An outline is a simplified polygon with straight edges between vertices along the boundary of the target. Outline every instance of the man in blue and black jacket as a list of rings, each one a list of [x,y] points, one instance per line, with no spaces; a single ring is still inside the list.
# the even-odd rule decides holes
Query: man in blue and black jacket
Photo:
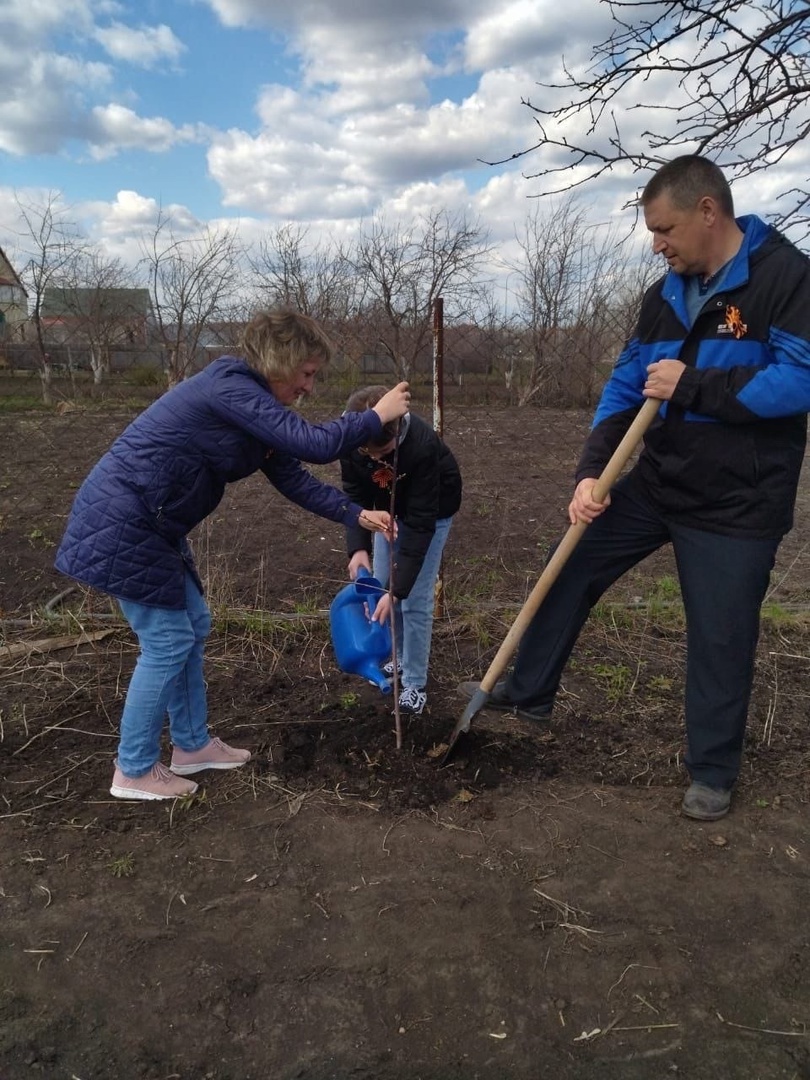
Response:
[[[810,260],[777,231],[754,216],[735,219],[730,188],[720,169],[703,157],[690,154],[663,165],[646,185],[640,201],[655,252],[665,257],[670,271],[645,294],[635,334],[623,351],[604,390],[576,472],[577,485],[569,510],[570,521],[592,522],[523,637],[512,674],[495,686],[488,704],[535,719],[549,716],[566,662],[592,606],[613,581],[668,541],[673,544],[687,620],[686,723],[688,746],[685,762],[692,781],[683,799],[682,813],[700,820],[717,820],[729,811],[731,790],[739,773],[759,629],[759,615],[779,543],[792,526],[795,497],[806,441],[806,414],[810,406]],[[646,397],[664,402],[648,432],[638,462],[602,504],[593,499],[593,485]]]

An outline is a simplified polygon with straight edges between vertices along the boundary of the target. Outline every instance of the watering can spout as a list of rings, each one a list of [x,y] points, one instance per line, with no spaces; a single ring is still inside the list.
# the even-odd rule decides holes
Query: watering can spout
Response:
[[[372,659],[368,659],[365,663],[360,663],[354,673],[360,675],[378,687],[382,693],[387,694],[391,693],[392,687],[391,683],[383,673],[378,662]]]
[[[392,645],[389,626],[370,620],[377,601],[384,591],[380,581],[361,568],[355,581],[343,587],[334,599],[330,607],[330,624],[333,647],[339,667],[346,673],[359,675],[375,685],[384,693],[391,692],[391,685],[383,673],[380,665],[390,657]]]

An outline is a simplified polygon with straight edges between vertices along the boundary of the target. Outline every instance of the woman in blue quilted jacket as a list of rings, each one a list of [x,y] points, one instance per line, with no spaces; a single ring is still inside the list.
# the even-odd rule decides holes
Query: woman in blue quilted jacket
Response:
[[[123,799],[158,800],[194,794],[197,784],[184,778],[206,769],[235,769],[250,760],[250,751],[231,747],[209,734],[203,664],[204,643],[211,629],[211,617],[186,537],[220,503],[226,484],[261,471],[278,491],[296,504],[334,522],[390,533],[391,523],[387,512],[364,510],[341,491],[317,480],[300,462],[327,463],[379,437],[384,426],[407,412],[410,398],[407,382],[398,384],[371,409],[322,424],[310,424],[288,407],[311,392],[317,372],[330,360],[334,348],[323,330],[311,318],[291,310],[259,313],[245,328],[239,357],[222,357],[163,395],[132,422],[92,470],[77,493],[56,559],[57,570],[115,597],[139,641],[140,653],[127,691],[111,793]],[[167,712],[173,752],[169,769],[160,762],[160,739]]]

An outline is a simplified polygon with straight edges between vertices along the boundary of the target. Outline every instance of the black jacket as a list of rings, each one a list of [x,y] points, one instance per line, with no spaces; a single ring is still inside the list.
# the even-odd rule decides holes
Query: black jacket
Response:
[[[451,451],[427,422],[412,413],[398,449],[394,509],[398,527],[398,549],[393,578],[393,594],[400,599],[407,597],[419,573],[434,534],[436,521],[451,517],[458,511],[461,502],[462,482],[458,465]],[[390,510],[394,452],[377,462],[354,451],[340,460],[344,491],[352,501],[367,509]],[[371,551],[371,534],[360,526],[347,527],[347,549],[349,557],[359,550]]]

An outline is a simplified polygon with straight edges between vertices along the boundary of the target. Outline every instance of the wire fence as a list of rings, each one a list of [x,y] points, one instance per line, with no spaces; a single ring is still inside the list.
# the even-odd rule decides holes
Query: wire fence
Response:
[[[398,371],[370,337],[330,327],[341,345],[337,361],[326,370],[313,398],[303,406],[305,416],[316,421],[339,415],[351,390],[370,383],[392,383],[403,373],[412,382],[414,408],[428,420],[437,421],[462,467],[465,497],[448,545],[443,572],[444,594],[454,611],[521,603],[542,568],[547,547],[564,531],[575,466],[602,385],[627,329],[616,320],[548,332],[511,318],[483,325],[457,321],[446,327],[440,317],[420,339],[402,343],[402,355],[410,358]],[[79,347],[54,346],[50,406],[42,403],[41,376],[27,346],[6,347],[0,377],[0,618],[8,625],[33,624],[53,613],[53,600],[71,585],[53,569],[53,559],[75,491],[96,461],[131,420],[166,388],[160,355],[143,347],[119,350],[100,382],[85,365]],[[212,601],[222,607],[306,614],[326,607],[345,576],[345,558],[340,530],[285,502],[258,476],[229,487],[221,506],[191,537]],[[781,547],[770,600],[789,608],[804,607],[810,598],[810,563],[805,540],[810,491],[803,480],[797,507],[796,527]],[[638,604],[671,590],[676,571],[667,549],[627,577],[610,595],[618,602]],[[80,591],[84,615],[109,616],[116,611],[108,599]],[[339,469],[335,464],[312,469],[321,479],[339,485]],[[231,349],[222,346],[199,355],[197,368]]]

